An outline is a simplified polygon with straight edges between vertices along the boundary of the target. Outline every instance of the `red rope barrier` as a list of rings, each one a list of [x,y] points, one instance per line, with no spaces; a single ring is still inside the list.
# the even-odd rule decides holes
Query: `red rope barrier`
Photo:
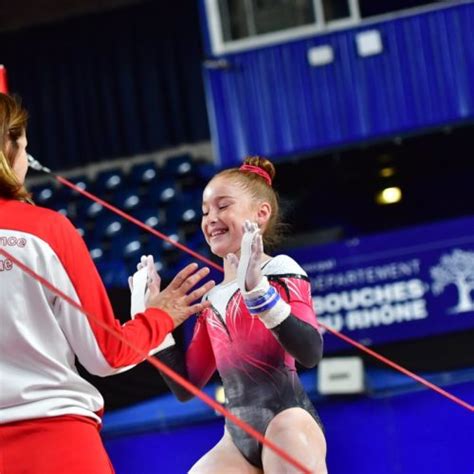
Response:
[[[157,359],[149,355],[131,343],[118,332],[106,324],[99,318],[87,311],[80,305],[67,295],[43,277],[24,264],[4,249],[0,248],[0,255],[3,255],[23,271],[36,280],[49,290],[64,300],[122,342],[127,345],[156,368],[163,372],[211,407],[229,419],[260,442],[268,447],[288,462],[305,474],[311,474],[309,470],[279,447],[265,437],[249,425],[234,415],[195,386]]]

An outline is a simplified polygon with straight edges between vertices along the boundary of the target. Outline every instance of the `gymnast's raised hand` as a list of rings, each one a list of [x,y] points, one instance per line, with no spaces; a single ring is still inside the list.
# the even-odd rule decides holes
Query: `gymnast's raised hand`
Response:
[[[261,281],[263,277],[261,269],[262,260],[267,257],[264,253],[263,241],[261,232],[257,223],[246,220],[242,228],[243,233],[240,250],[240,258],[233,253],[229,253],[226,258],[237,273],[237,279],[240,290],[244,292],[253,290]]]

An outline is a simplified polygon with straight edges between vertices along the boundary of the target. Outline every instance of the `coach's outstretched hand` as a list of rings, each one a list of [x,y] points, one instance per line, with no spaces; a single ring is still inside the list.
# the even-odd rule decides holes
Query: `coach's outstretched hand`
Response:
[[[147,308],[158,308],[168,313],[174,321],[175,328],[192,315],[201,311],[210,305],[209,301],[203,302],[193,303],[202,298],[216,283],[212,280],[194,289],[209,273],[209,268],[205,267],[198,269],[198,265],[194,263],[189,264],[176,275],[171,282],[165,289],[161,291],[161,280],[156,270],[152,256],[143,257],[138,267],[139,270],[146,266],[148,278],[148,283],[147,294],[145,300],[145,304]]]

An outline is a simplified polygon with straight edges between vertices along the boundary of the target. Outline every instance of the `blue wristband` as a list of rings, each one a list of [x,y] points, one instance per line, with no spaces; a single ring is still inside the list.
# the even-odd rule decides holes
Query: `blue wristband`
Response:
[[[277,292],[276,297],[275,297],[267,303],[263,305],[257,307],[253,307],[253,308],[248,307],[250,314],[254,315],[263,313],[271,309],[279,302],[281,298],[279,294]]]
[[[264,295],[256,298],[250,299],[245,299],[245,303],[249,311],[252,315],[259,314],[269,310],[275,306],[280,299],[280,295],[274,287],[270,286]]]
[[[246,297],[245,302],[248,307],[255,307],[260,306],[267,303],[268,301],[274,297],[276,293],[276,289],[272,286],[270,286],[268,290],[262,296],[255,298],[247,298]]]

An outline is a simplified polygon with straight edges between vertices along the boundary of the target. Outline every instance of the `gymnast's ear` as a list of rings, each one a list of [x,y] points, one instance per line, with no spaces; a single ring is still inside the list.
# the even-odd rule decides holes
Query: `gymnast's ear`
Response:
[[[270,218],[272,214],[272,208],[269,202],[265,201],[261,201],[257,206],[257,217],[256,221],[260,229],[265,229]]]

